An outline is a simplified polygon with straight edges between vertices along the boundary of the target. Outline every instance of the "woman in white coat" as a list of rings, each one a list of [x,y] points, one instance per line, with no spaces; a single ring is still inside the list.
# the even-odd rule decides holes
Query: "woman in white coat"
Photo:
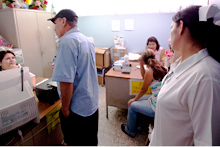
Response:
[[[173,50],[181,52],[181,59],[178,65],[165,76],[162,82],[162,87],[157,98],[157,106],[155,115],[154,130],[152,139],[149,145],[156,146],[154,145],[165,146],[190,146],[194,145],[199,146],[208,145],[206,146],[220,145],[220,70],[219,45],[220,23],[220,8],[216,5],[202,7],[200,6],[190,6],[176,13],[172,18],[173,22],[171,25],[171,43]]]

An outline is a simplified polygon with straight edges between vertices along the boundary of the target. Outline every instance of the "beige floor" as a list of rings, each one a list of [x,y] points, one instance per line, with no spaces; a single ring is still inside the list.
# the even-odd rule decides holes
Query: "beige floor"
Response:
[[[143,132],[139,133],[133,138],[130,137],[121,131],[121,125],[122,123],[126,123],[127,115],[127,110],[109,106],[108,105],[109,109],[108,120],[106,117],[106,103],[105,99],[106,95],[106,91],[105,87],[99,86],[99,121],[98,140],[98,145],[101,146],[144,146],[147,135],[147,125],[144,124],[144,122],[147,122],[147,120],[143,118]]]

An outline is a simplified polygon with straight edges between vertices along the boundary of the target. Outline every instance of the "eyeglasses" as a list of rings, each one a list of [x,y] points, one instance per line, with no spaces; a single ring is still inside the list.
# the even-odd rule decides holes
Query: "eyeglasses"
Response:
[[[149,44],[146,46],[156,46],[156,44]]]

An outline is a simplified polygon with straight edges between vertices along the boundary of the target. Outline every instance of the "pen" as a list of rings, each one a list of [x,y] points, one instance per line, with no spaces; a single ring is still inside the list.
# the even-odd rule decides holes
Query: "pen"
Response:
[[[23,91],[23,67],[21,67],[21,91]]]

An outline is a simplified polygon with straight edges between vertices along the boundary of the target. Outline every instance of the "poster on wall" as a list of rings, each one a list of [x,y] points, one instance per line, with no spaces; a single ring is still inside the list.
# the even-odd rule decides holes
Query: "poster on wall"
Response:
[[[120,31],[120,20],[112,20],[112,31]]]
[[[134,29],[134,20],[132,19],[125,19],[125,30],[128,31],[133,31]]]
[[[143,84],[143,80],[137,79],[130,79],[129,82],[129,94],[132,95],[137,95],[141,88]],[[149,86],[148,89],[146,93],[144,94],[146,95],[151,94],[151,89]]]

